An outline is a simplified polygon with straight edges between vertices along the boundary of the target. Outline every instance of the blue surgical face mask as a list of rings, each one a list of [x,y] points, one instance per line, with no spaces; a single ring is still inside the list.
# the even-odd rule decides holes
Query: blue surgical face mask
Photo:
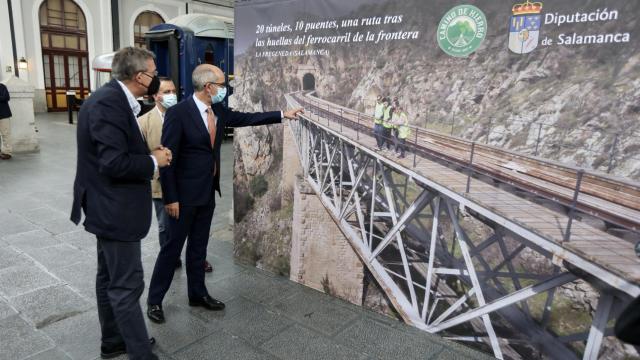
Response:
[[[211,97],[212,104],[216,104],[222,102],[226,96],[227,94],[227,88],[225,87],[219,87],[216,95]]]
[[[162,99],[161,103],[164,108],[167,109],[171,107],[177,103],[177,95],[175,94],[164,94],[162,98]]]

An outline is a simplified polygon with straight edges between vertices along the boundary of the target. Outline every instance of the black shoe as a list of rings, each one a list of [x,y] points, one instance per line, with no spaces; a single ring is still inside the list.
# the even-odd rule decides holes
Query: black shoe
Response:
[[[225,309],[225,304],[207,295],[205,297],[198,299],[189,299],[189,306],[200,306],[206,308],[207,310],[218,311]]]
[[[102,345],[100,350],[100,355],[102,359],[111,359],[127,353],[125,343],[121,343],[116,345],[106,346]]]
[[[101,345],[101,359],[111,359],[127,353],[126,347],[125,343],[122,343],[114,345],[109,346]],[[151,346],[155,345],[156,341],[152,336],[149,340]]]
[[[175,268],[177,269],[182,267],[182,260],[180,259],[179,258],[176,264],[176,267]]]
[[[161,305],[148,305],[147,314],[148,318],[153,322],[160,324],[165,322],[165,319],[162,307]],[[154,342],[155,344],[155,339]]]

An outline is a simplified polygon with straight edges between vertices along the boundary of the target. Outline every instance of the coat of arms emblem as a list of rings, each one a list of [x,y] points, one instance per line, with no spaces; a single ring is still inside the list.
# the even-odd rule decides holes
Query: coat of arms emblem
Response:
[[[540,2],[532,2],[525,0],[527,2],[513,5],[512,10],[513,15],[510,18],[509,49],[513,52],[519,54],[523,54],[531,52],[537,47],[539,38],[539,32],[541,24],[541,12],[543,4]]]

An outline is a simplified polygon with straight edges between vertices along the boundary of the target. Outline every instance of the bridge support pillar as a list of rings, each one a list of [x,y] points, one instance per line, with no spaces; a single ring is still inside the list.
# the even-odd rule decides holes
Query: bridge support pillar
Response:
[[[362,304],[363,290],[364,266],[344,235],[334,221],[314,191],[304,179],[297,177],[295,182],[290,266],[290,279],[294,281],[343,299],[358,305]]]

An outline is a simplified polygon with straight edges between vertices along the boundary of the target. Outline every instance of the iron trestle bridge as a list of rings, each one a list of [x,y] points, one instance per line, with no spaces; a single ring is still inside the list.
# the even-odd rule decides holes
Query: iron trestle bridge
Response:
[[[495,185],[494,180],[514,184],[518,191],[527,190],[521,184],[504,180],[505,173],[490,173],[491,165],[473,164],[475,143],[466,151],[452,151],[451,147],[423,146],[415,130],[415,144],[409,144],[410,157],[401,159],[375,151],[375,141],[364,115],[317,98],[306,91],[285,95],[289,106],[303,106],[307,113],[298,121],[289,122],[305,178],[404,321],[429,333],[440,333],[454,340],[484,343],[497,358],[519,358],[532,353],[562,359],[597,359],[604,338],[612,334],[611,321],[629,300],[640,295],[640,262],[634,255],[632,243],[577,220],[576,215],[580,210],[634,232],[640,219],[636,217],[636,185],[624,182],[632,202],[611,204],[621,210],[617,213],[597,204],[608,199],[580,188],[582,179],[592,189],[615,180],[577,172],[575,191],[569,197],[557,182],[545,192],[530,186],[530,192],[536,195],[554,193],[558,203],[569,207],[569,213],[555,211],[518,193]],[[559,331],[552,326],[554,316],[563,309],[557,293],[567,284],[585,282],[599,293],[595,314],[586,328]],[[440,140],[460,147],[459,139]],[[465,153],[471,161],[463,161]]]

